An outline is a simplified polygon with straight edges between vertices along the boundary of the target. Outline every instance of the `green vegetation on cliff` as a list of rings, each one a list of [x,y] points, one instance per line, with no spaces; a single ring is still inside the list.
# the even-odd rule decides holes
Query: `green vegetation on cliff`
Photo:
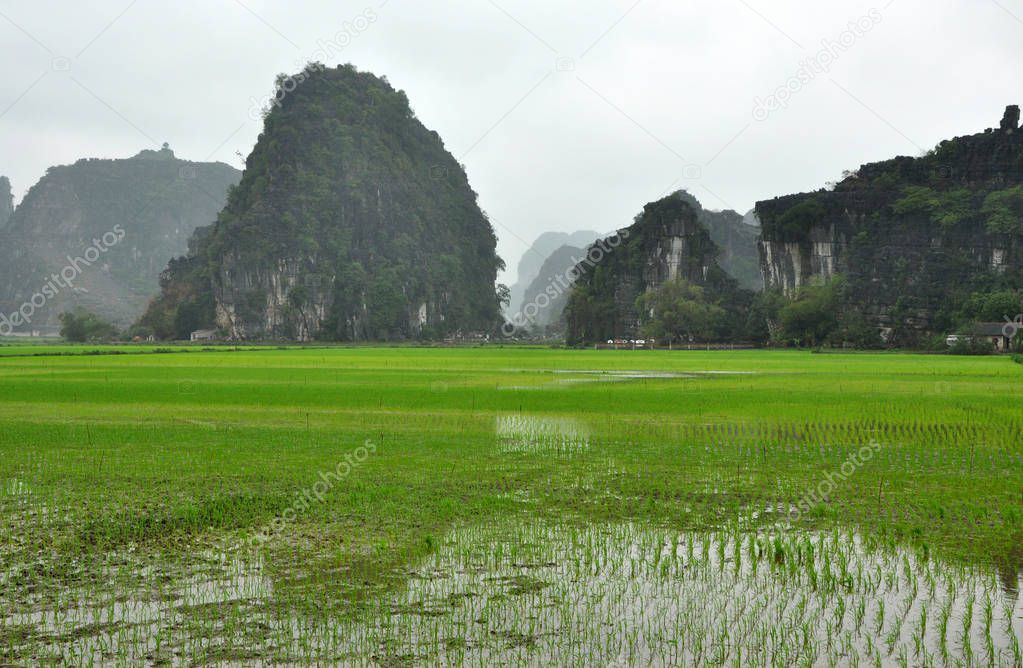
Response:
[[[34,299],[30,323],[23,328],[57,331],[59,314],[82,307],[118,325],[127,326],[142,314],[148,301],[159,291],[158,276],[169,260],[185,251],[188,239],[197,228],[211,223],[226,201],[228,189],[238,182],[240,173],[226,164],[182,161],[165,145],[162,150],[146,150],[129,159],[82,159],[72,165],[52,167],[40,181],[30,189],[5,228],[0,224],[0,310],[8,314]]]
[[[164,293],[144,320],[166,337],[173,322],[175,336],[183,336],[183,324],[217,326],[234,339],[324,339],[350,341],[441,337],[457,333],[489,331],[499,324],[499,305],[495,285],[497,271],[503,266],[495,252],[496,237],[461,166],[445,149],[440,137],[418,122],[404,93],[393,89],[386,80],[347,66],[330,69],[311,64],[308,76],[265,115],[265,128],[247,161],[245,173],[213,228],[194,244],[192,255],[170,266],[164,278]],[[289,79],[281,77],[277,86],[287,86]]]
[[[670,333],[669,339],[700,333],[715,332],[714,339],[732,341],[744,339],[752,294],[742,290],[717,263],[720,250],[701,221],[687,193],[676,193],[661,200],[648,204],[633,225],[611,238],[591,247],[586,259],[577,266],[578,277],[565,310],[568,327],[567,340],[570,345],[634,338],[646,327],[650,331],[663,331],[665,320],[656,312],[672,295],[655,293],[650,298],[644,296],[666,284],[679,281],[676,292],[690,302],[696,296],[708,309],[691,309],[688,304],[675,304],[679,310],[704,315],[722,310],[725,316],[713,318],[720,324],[709,328],[683,324]]]
[[[883,341],[891,345],[910,346],[926,343],[931,335],[950,332],[977,315],[971,305],[988,296],[1023,288],[1023,136],[1008,113],[1001,129],[945,141],[920,158],[901,157],[864,166],[838,183],[833,189],[784,197],[758,203],[757,212],[763,223],[762,264],[768,287],[783,290],[790,298],[814,281],[828,281],[839,273],[845,278],[834,303],[836,314],[857,311],[875,333],[867,337],[875,346]],[[997,315],[989,310],[983,315],[997,321],[1020,314],[1018,302],[1014,310]]]

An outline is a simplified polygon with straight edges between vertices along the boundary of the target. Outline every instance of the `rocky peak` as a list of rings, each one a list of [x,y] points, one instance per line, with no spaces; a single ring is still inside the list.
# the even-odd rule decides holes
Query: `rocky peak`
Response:
[[[1020,107],[1017,105],[1011,105],[1006,108],[1000,128],[1010,132],[1017,130],[1019,128],[1020,116]]]
[[[176,155],[169,145],[166,141],[159,150],[147,149],[142,150],[130,159],[132,160],[165,161],[173,161],[177,160]]]
[[[655,289],[666,282],[681,279],[705,288],[714,295],[737,292],[737,285],[718,264],[720,250],[700,218],[697,202],[687,193],[681,191],[645,206],[633,225],[591,246],[574,271],[577,281],[566,306],[567,338],[571,344],[590,343],[615,338],[635,338],[639,332],[640,316],[636,300],[649,290]]]
[[[163,279],[163,292],[142,320],[160,337],[187,337],[190,329],[218,328],[238,340],[371,340],[434,339],[492,331],[501,321],[495,280],[502,263],[496,254],[496,237],[461,166],[439,138],[415,117],[406,95],[381,78],[347,65],[298,74],[298,85],[267,113],[263,132],[247,161],[244,176],[207,236],[196,243],[190,256],[171,264]]]
[[[0,230],[4,229],[7,225],[14,211],[12,190],[10,180],[4,176],[0,176]]]
[[[2,213],[10,202],[9,183],[0,183],[0,314],[24,308],[32,312],[25,331],[55,332],[62,312],[82,307],[121,327],[136,320],[159,289],[158,276],[169,260],[187,250],[187,240],[196,228],[213,221],[226,200],[228,188],[237,183],[241,173],[225,164],[177,161],[169,151],[145,151],[139,156],[152,155],[154,159],[131,158],[121,159],[83,158],[69,165],[53,166],[26,194],[5,225]]]

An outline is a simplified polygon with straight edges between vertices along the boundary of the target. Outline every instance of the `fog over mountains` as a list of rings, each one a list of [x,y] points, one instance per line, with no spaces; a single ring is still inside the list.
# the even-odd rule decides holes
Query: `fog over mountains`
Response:
[[[20,313],[25,323],[14,323],[13,332],[57,333],[60,313],[82,307],[123,328],[136,322],[158,289],[158,278],[170,259],[186,251],[188,239],[198,227],[212,223],[226,202],[228,189],[239,181],[240,171],[221,163],[193,162],[179,159],[169,147],[158,150],[145,150],[128,159],[82,159],[73,164],[53,167],[26,195],[7,222],[3,223],[3,184],[0,180],[0,314]]]
[[[744,211],[775,195],[813,190],[840,179],[843,169],[897,155],[917,156],[941,140],[990,125],[992,112],[1019,100],[1016,72],[1020,23],[1007,12],[1022,13],[1010,3],[949,0],[937,11],[927,1],[808,3],[793,0],[704,3],[642,3],[595,0],[407,3],[396,0],[357,4],[319,0],[287,2],[73,3],[42,0],[4,3],[0,25],[0,173],[11,178],[17,202],[51,165],[71,164],[83,157],[120,158],[169,142],[179,156],[242,167],[263,129],[260,111],[274,91],[274,75],[297,72],[311,59],[333,65],[348,62],[387,78],[407,94],[419,119],[443,137],[448,150],[463,164],[498,237],[498,252],[510,269],[500,280],[511,285],[518,262],[535,239],[546,231],[613,230],[645,204],[685,187],[708,209]],[[796,92],[765,120],[756,120],[753,110],[795,79]],[[824,50],[873,9],[881,10],[880,21],[853,37],[851,46]],[[797,79],[807,60],[816,62],[824,52],[832,61],[806,84]]]

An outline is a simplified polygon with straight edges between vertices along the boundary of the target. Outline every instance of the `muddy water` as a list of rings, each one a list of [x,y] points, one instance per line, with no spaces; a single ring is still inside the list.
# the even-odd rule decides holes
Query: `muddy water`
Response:
[[[358,665],[810,665],[1021,665],[1023,603],[996,572],[952,564],[913,551],[876,545],[854,533],[759,532],[741,529],[686,533],[631,524],[579,526],[510,520],[498,525],[459,527],[445,536],[435,552],[407,573],[407,582],[397,591],[378,599],[369,611],[347,620],[289,612],[262,563],[213,555],[184,569],[144,563],[126,555],[87,584],[84,578],[57,596],[0,600],[0,663],[33,664],[59,660],[73,664],[251,665],[255,663]]]
[[[589,446],[590,432],[587,426],[578,420],[570,418],[554,418],[523,415],[508,415],[496,417],[495,430],[500,450],[507,453],[551,453],[570,454],[586,450]]]
[[[1020,665],[1023,610],[1017,597],[1005,597],[994,574],[953,566],[906,551],[872,547],[856,534],[757,534],[749,533],[681,534],[626,525],[578,528],[530,524],[508,529],[464,528],[451,534],[440,551],[418,569],[404,592],[394,600],[372,633],[358,633],[365,643],[376,644],[391,657],[415,657],[416,662],[495,665],[851,665]]]
[[[194,563],[188,567],[146,564],[126,554],[95,570],[76,570],[74,564],[65,564],[70,580],[59,592],[22,596],[16,601],[4,600],[0,620],[0,661],[17,659],[27,664],[57,661],[78,665],[168,665],[185,663],[197,657],[212,656],[240,659],[244,654],[246,630],[263,623],[257,607],[272,596],[272,584],[261,575],[260,565],[210,557],[204,564]],[[263,643],[263,637],[249,637],[255,647]]]

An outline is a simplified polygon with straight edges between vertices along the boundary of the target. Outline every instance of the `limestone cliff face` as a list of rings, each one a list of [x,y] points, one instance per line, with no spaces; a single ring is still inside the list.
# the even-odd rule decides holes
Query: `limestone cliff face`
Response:
[[[850,305],[859,308],[883,330],[936,330],[947,326],[951,316],[944,306],[971,291],[1023,286],[1023,133],[1018,130],[1018,108],[1010,107],[1000,128],[944,142],[923,158],[902,157],[861,167],[831,190],[782,197],[757,203],[756,212],[763,225],[760,246],[761,269],[768,288],[778,288],[790,295],[807,283],[843,274],[847,279]]]
[[[684,193],[677,193],[646,206],[633,225],[589,248],[586,257],[576,268],[577,279],[565,311],[568,329],[567,340],[573,344],[592,342],[618,338],[634,338],[638,335],[640,315],[635,301],[645,292],[671,280],[681,279],[714,289],[734,289],[734,283],[716,262],[720,251]]]
[[[810,229],[805,239],[787,240],[783,237],[770,240],[765,238],[760,241],[761,267],[765,285],[774,288],[781,288],[786,295],[793,295],[799,287],[814,279],[828,280],[838,273],[836,257],[843,256],[848,244],[851,231],[862,216],[844,209],[835,220],[823,221]],[[789,204],[784,200],[776,200],[770,203],[760,203],[764,212],[777,201],[782,208]]]
[[[720,251],[718,262],[722,269],[745,289],[757,291],[762,290],[764,285],[760,269],[758,252],[759,224],[751,214],[744,216],[732,210],[714,211],[705,209],[696,197],[682,189],[677,195],[685,199],[697,213],[699,221],[707,230]]]
[[[14,329],[49,333],[58,330],[60,313],[78,307],[85,308],[120,326],[127,326],[142,314],[148,301],[159,291],[158,277],[168,260],[185,251],[188,239],[198,227],[211,223],[226,200],[228,189],[238,181],[241,173],[225,164],[191,162],[177,159],[167,147],[159,151],[147,150],[130,159],[110,160],[90,159],[49,169],[46,175],[31,188],[6,225],[0,225],[0,312],[8,315],[21,308],[31,312],[30,321]],[[0,194],[0,211],[7,199]]]
[[[232,252],[223,257],[214,285],[217,324],[232,338],[240,340],[262,338],[269,332],[276,332],[281,337],[304,341],[312,340],[319,332],[320,324],[326,320],[332,303],[333,280],[314,281],[307,278],[315,275],[319,262],[313,258],[280,258],[265,266],[249,264],[239,255]],[[258,302],[251,302],[248,296],[258,292],[261,298]],[[300,302],[292,296],[300,292],[304,295]]]
[[[0,232],[5,229],[14,211],[13,201],[13,197],[10,180],[4,176],[0,176]]]
[[[386,80],[345,65],[334,69],[312,68],[293,90],[282,90],[279,105],[267,113],[264,130],[248,160],[243,178],[216,222],[195,245],[191,255],[171,265],[163,277],[164,291],[142,322],[161,337],[185,337],[189,328],[216,327],[231,339],[367,341],[433,338],[493,330],[501,323],[495,276],[502,264],[496,253],[496,237],[461,166],[445,149],[440,138],[417,120],[404,93],[394,90]]]

